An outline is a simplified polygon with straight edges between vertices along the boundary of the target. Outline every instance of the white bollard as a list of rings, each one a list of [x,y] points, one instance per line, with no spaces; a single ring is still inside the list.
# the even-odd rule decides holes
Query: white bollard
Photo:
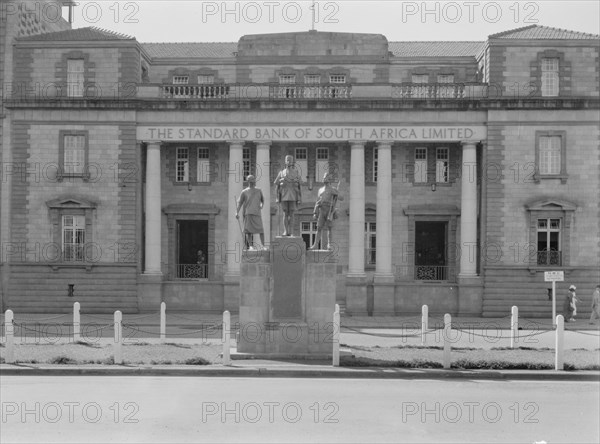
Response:
[[[339,367],[340,363],[340,330],[341,326],[340,319],[340,309],[339,304],[335,304],[335,310],[333,316],[333,350],[332,355],[333,363],[332,363],[334,367]]]
[[[564,319],[563,315],[558,315],[556,318],[555,346],[555,370],[563,370],[564,368]]]
[[[428,329],[428,308],[427,304],[422,306],[421,333],[421,337],[422,345],[425,345],[426,341],[426,333]]]
[[[515,343],[518,342],[518,307],[516,306],[512,306],[511,313],[511,328],[510,343],[510,347],[513,348],[515,347]]]
[[[451,332],[451,314],[444,314],[444,334],[443,357],[443,369],[450,369],[451,365],[451,344],[449,339]]]
[[[14,337],[14,326],[13,322],[14,318],[13,310],[7,310],[5,313],[5,336],[6,340],[5,347],[5,361],[7,364],[11,364],[15,362]]]
[[[80,303],[76,301],[73,305],[73,340],[75,343],[80,341],[81,340],[80,331]]]
[[[165,302],[161,302],[160,309],[160,336],[161,342],[165,342],[166,336],[166,304]]]
[[[226,310],[223,314],[223,354],[222,352],[223,358],[223,365],[231,365],[230,352],[230,347],[231,327],[230,312]]]
[[[114,364],[123,364],[122,345],[122,315],[121,311],[116,310],[114,314]]]

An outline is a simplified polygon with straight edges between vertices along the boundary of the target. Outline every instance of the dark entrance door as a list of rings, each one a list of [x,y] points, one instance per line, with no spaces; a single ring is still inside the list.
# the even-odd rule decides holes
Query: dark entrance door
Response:
[[[178,255],[177,274],[179,278],[204,278],[208,276],[207,264],[208,234],[208,220],[177,220],[178,238]]]
[[[415,222],[415,278],[418,280],[447,280],[446,254],[446,244],[447,222]]]

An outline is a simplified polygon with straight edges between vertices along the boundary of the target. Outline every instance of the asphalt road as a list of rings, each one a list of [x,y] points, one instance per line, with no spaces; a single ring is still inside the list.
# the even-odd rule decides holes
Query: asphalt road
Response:
[[[2,376],[0,380],[1,416],[0,439],[1,443],[20,442],[345,442],[526,442],[570,443],[599,441],[600,384],[587,382],[477,381],[460,380],[302,379],[165,377]]]

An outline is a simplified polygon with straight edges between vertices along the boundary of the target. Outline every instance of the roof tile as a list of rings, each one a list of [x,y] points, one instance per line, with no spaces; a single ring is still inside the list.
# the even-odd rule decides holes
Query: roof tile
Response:
[[[19,38],[20,41],[95,41],[118,40],[134,40],[134,37],[129,36],[105,29],[94,27],[87,27],[83,28],[80,28],[40,34]]]
[[[476,56],[480,53],[486,43],[482,41],[410,41],[408,42],[389,42],[389,49],[395,57],[463,57]]]
[[[491,35],[489,36],[490,38],[505,39],[545,39],[568,40],[584,40],[599,39],[600,35],[586,33],[544,26],[534,25],[518,28]]]

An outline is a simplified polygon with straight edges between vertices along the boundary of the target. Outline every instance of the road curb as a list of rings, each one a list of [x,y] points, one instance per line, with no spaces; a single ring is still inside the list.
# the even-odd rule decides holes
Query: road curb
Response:
[[[26,376],[157,376],[192,377],[253,377],[286,378],[391,379],[430,379],[515,380],[572,381],[583,381],[600,382],[600,371],[554,371],[510,370],[506,371],[494,370],[451,370],[429,369],[396,369],[372,367],[350,368],[327,368],[266,367],[186,366],[125,366],[115,365],[98,367],[86,366],[52,366],[12,365],[2,364],[0,368],[0,375],[5,376],[13,375]]]

